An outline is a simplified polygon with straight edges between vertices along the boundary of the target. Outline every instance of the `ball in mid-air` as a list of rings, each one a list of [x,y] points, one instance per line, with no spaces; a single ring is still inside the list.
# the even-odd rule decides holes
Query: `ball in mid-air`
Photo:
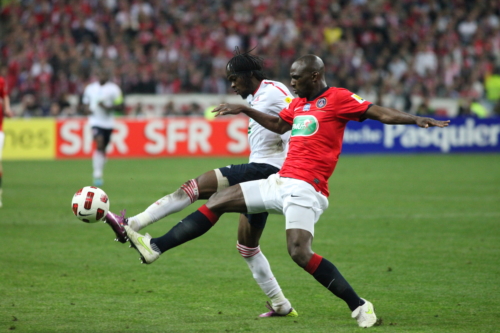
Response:
[[[102,189],[92,186],[86,186],[76,192],[72,199],[72,210],[75,216],[80,220],[86,223],[94,223],[103,220],[109,210],[110,205],[108,196]]]

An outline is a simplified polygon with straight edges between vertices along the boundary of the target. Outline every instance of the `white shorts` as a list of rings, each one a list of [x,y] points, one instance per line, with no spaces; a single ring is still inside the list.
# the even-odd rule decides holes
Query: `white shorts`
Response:
[[[5,135],[3,131],[0,131],[0,161],[2,161],[2,155],[4,143]]]
[[[318,221],[320,216],[328,207],[328,199],[323,195],[316,191],[313,186],[304,181],[290,178],[285,178],[281,177],[277,174],[273,174],[266,179],[240,183],[249,215],[266,211],[273,214],[283,214],[286,218],[286,229],[301,229],[309,231],[314,236],[314,225]]]

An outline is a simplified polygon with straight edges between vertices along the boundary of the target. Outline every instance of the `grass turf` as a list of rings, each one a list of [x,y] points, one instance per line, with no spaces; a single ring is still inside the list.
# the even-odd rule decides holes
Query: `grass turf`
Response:
[[[354,332],[359,330],[346,305],[327,291],[308,274],[294,264],[288,256],[286,249],[283,216],[271,216],[260,243],[284,292],[299,313],[299,318],[256,318],[264,309],[266,298],[253,280],[247,267],[235,249],[237,214],[226,214],[212,230],[201,238],[173,249],[152,265],[140,265],[137,253],[126,245],[113,242],[112,230],[102,223],[88,225],[78,221],[71,213],[70,202],[73,192],[90,183],[91,162],[87,160],[67,161],[4,162],[4,206],[0,211],[0,332],[198,332]],[[315,251],[335,263],[357,292],[374,303],[377,315],[383,319],[382,325],[371,330],[375,332],[497,332],[500,318],[499,290],[500,274],[500,155],[475,155],[342,156],[330,183],[330,208],[324,213],[316,227]],[[108,193],[113,212],[127,207],[129,215],[138,213],[160,197],[174,190],[185,181],[207,170],[233,163],[245,163],[243,159],[160,159],[156,160],[112,160],[107,163],[104,190]],[[199,206],[200,202],[145,229],[153,235],[162,235],[176,223]]]

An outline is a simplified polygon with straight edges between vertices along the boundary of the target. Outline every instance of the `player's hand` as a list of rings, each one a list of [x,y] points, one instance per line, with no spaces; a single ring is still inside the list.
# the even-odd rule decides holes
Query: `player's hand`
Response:
[[[240,105],[235,104],[231,104],[223,103],[225,104],[221,104],[212,110],[212,113],[215,113],[215,117],[222,115],[233,114],[238,114],[242,112],[244,108]]]
[[[441,121],[426,117],[418,117],[416,121],[416,124],[420,127],[424,128],[433,127],[446,127],[449,125],[450,121],[451,120]]]

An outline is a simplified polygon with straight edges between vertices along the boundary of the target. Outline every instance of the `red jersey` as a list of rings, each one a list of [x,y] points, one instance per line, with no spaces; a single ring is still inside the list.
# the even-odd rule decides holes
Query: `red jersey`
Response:
[[[315,100],[309,101],[305,98],[294,98],[288,107],[283,109],[279,115],[283,120],[292,125],[288,155],[279,173],[280,176],[303,180],[309,183],[319,192],[328,197],[329,193],[328,186],[328,180],[334,170],[341,151],[344,132],[346,125],[349,120],[361,121],[365,120],[364,114],[372,103],[367,101],[346,89],[333,87],[328,87]]]
[[[0,108],[0,131],[4,130],[3,129],[4,107],[3,109],[4,98],[8,93],[6,83],[3,77],[0,77],[0,101],[1,99]]]

